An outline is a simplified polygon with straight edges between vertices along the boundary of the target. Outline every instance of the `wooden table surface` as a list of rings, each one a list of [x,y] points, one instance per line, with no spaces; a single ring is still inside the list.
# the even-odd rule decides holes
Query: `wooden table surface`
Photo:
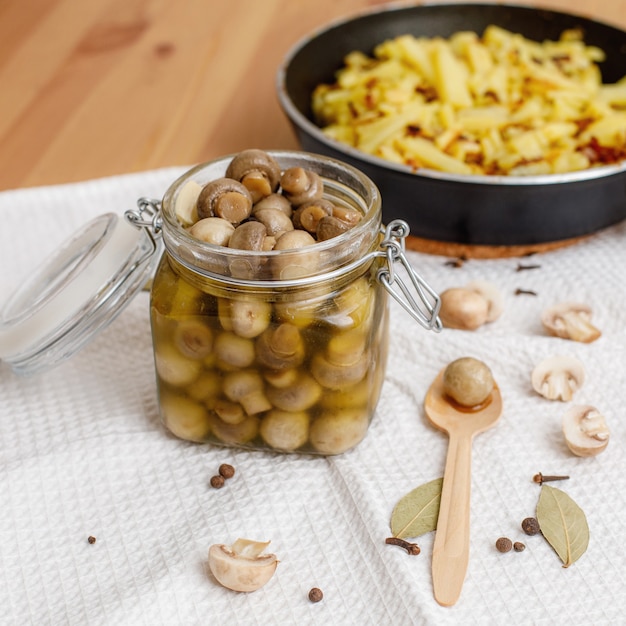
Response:
[[[270,148],[297,148],[296,140],[279,106],[275,93],[275,73],[288,49],[306,33],[330,21],[386,2],[379,0],[0,0],[0,189],[69,182],[174,165],[189,165],[249,147]],[[626,0],[542,0],[541,6],[586,15],[626,29]],[[517,4],[534,4],[525,0],[517,0]]]

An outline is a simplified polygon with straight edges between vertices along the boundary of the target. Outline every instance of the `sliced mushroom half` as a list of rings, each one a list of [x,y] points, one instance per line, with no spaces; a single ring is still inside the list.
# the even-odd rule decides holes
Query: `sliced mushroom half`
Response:
[[[546,358],[535,367],[531,376],[531,382],[535,391],[547,399],[553,400],[570,401],[575,393],[583,384],[585,377],[585,372],[582,363],[574,357],[558,355]]]
[[[602,333],[591,322],[592,311],[590,307],[584,304],[571,302],[564,302],[551,307],[544,311],[541,318],[542,323],[549,333],[555,336],[580,342],[589,343],[594,341],[600,337]]]
[[[570,408],[564,415],[562,425],[563,431],[567,445],[572,452],[578,456],[584,457],[597,455],[607,447],[609,441],[610,433],[604,417],[595,407],[588,405],[578,405]]]
[[[247,592],[255,591],[267,583],[275,572],[278,562],[276,554],[263,554],[270,542],[259,542],[239,538],[230,546],[222,544],[215,544],[210,547],[208,555],[209,568],[219,583],[223,586],[234,591]]]

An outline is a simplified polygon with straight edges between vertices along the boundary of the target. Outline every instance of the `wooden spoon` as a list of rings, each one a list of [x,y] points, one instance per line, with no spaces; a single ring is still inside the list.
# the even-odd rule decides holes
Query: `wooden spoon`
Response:
[[[474,436],[496,425],[502,411],[502,402],[499,390],[496,385],[487,400],[476,409],[467,409],[455,403],[444,394],[443,387],[444,368],[431,385],[425,397],[425,410],[431,424],[449,434],[449,442],[433,554],[432,567],[434,594],[438,603],[444,606],[452,606],[459,598],[465,577],[469,558],[469,539],[471,472],[471,447]]]

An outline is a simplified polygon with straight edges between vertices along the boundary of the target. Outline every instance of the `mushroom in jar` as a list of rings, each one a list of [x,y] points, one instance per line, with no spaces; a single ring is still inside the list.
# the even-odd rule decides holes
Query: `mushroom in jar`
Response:
[[[363,410],[349,408],[341,409],[337,408],[325,410],[312,422],[310,429],[309,440],[314,449],[321,454],[328,455],[340,454],[356,446],[366,435],[369,423],[367,412]]]
[[[260,427],[260,434],[265,443],[276,450],[287,452],[291,452],[301,447],[307,442],[309,429],[309,415],[304,411],[286,411],[274,409],[268,412],[262,419]]]
[[[286,280],[299,278],[313,273],[317,268],[319,260],[318,252],[312,250],[305,252],[299,249],[306,248],[316,243],[315,239],[308,232],[301,230],[293,230],[284,233],[277,240],[273,250],[285,251],[285,254],[279,255],[272,259],[272,270],[275,278],[281,280]],[[297,251],[292,254],[288,251]]]
[[[443,380],[443,392],[457,403],[465,407],[476,407],[484,403],[492,393],[494,386],[494,381],[491,370],[484,362],[472,357],[462,357],[451,362],[444,371]]]
[[[191,359],[182,354],[173,344],[165,343],[156,347],[155,352],[155,368],[160,379],[165,382],[175,387],[182,387],[194,382],[199,375],[201,370],[201,361],[195,359]]]
[[[177,321],[173,334],[173,338],[174,344],[183,355],[191,359],[202,359],[210,354],[213,346],[213,333],[211,329],[200,316],[191,318],[182,318]]]
[[[234,225],[240,223],[250,216],[252,208],[252,196],[246,187],[236,180],[223,177],[214,180],[206,184],[198,196],[197,205],[197,212],[199,220],[209,217],[221,217]]]
[[[241,405],[247,415],[254,415],[270,410],[272,406],[265,394],[263,377],[255,370],[240,370],[229,373],[225,377],[223,383],[223,391],[225,396],[230,400]]]
[[[547,399],[565,401],[571,400],[574,394],[582,385],[585,378],[585,372],[582,363],[574,357],[561,355],[545,358],[533,370],[531,377],[531,382],[534,390]]]
[[[301,205],[308,201],[319,200],[323,194],[323,182],[320,176],[315,172],[299,167],[292,167],[285,170],[281,175],[280,184],[286,198],[295,206]]]
[[[208,217],[197,221],[190,227],[188,231],[190,235],[199,240],[216,245],[223,246],[228,246],[231,237],[234,232],[235,228],[229,221],[219,217]]]
[[[304,341],[298,328],[288,323],[283,323],[275,327],[270,327],[259,336],[256,341],[256,353],[258,362],[269,369],[278,370],[297,367],[305,360],[305,346]]]
[[[310,408],[319,400],[322,395],[322,388],[314,378],[305,372],[298,372],[296,377],[290,384],[279,386],[273,385],[267,389],[267,396],[269,400],[274,407],[283,411],[297,412],[304,411]]]
[[[228,330],[231,330],[241,337],[248,338],[252,338],[256,337],[266,330],[270,323],[272,312],[272,307],[270,303],[260,299],[238,299],[228,300],[224,298],[219,300],[218,313],[222,327]]]
[[[270,251],[273,247],[276,240],[272,237],[268,236],[265,225],[260,222],[254,221],[249,221],[239,225],[235,229],[229,240],[229,248],[250,251]],[[232,275],[237,278],[250,279],[256,277],[262,262],[260,258],[242,255],[229,260],[229,266]]]
[[[186,440],[201,442],[206,440],[210,433],[210,422],[206,408],[200,404],[186,397],[169,392],[163,392],[160,398],[160,410],[165,424],[169,431],[176,436]]]
[[[570,408],[563,417],[562,428],[567,446],[575,455],[583,457],[594,456],[603,451],[609,443],[610,433],[604,417],[595,407],[588,405],[578,405]]]
[[[279,185],[281,172],[280,167],[276,160],[266,152],[258,149],[248,149],[238,153],[230,162],[225,173],[226,177],[239,181],[248,189],[254,203],[276,191]]]
[[[293,223],[296,228],[304,229],[313,235],[316,233],[320,220],[325,217],[332,215],[334,204],[325,198],[319,198],[319,199],[308,201],[298,207],[294,212],[292,217]]]
[[[571,302],[564,302],[551,307],[544,311],[541,317],[542,324],[548,331],[551,334],[558,337],[580,342],[587,343],[593,342],[601,336],[601,333],[591,322],[592,311],[590,307],[584,304]]]
[[[194,180],[189,180],[181,189],[177,195],[175,202],[174,211],[179,222],[185,227],[190,226],[198,221],[197,206],[197,200],[202,190],[202,186]]]
[[[266,227],[266,231],[268,235],[277,239],[283,234],[288,231],[294,230],[294,225],[289,216],[279,209],[273,208],[269,208],[265,209],[260,209],[254,213],[254,219],[260,222]]]
[[[293,212],[291,204],[286,197],[279,193],[273,193],[263,198],[254,204],[252,208],[252,214],[253,216],[259,211],[266,209],[274,209],[279,210],[284,213],[287,217],[291,217]]]
[[[254,439],[258,434],[260,419],[256,416],[244,416],[243,420],[233,423],[227,423],[216,414],[209,413],[209,419],[213,433],[222,443],[234,445],[245,445]]]
[[[276,571],[278,561],[275,554],[263,554],[270,542],[258,542],[239,538],[230,546],[219,544],[212,545],[209,550],[208,559],[210,570],[220,584],[229,589],[241,592],[251,592],[260,588],[270,580]]]

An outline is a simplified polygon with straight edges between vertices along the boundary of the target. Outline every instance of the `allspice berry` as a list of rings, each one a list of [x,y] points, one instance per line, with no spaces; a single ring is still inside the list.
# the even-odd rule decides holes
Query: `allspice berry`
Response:
[[[525,544],[521,542],[514,542],[513,547],[514,551],[519,552],[521,552],[525,550]]]
[[[513,545],[512,541],[506,537],[500,537],[496,542],[495,546],[499,552],[504,553],[508,552],[512,549]]]
[[[224,463],[219,466],[218,472],[224,479],[228,479],[233,477],[235,473],[235,469],[231,464]]]
[[[535,535],[540,532],[540,528],[539,523],[537,519],[533,517],[528,517],[523,520],[521,524],[522,530],[528,535]]]
[[[323,598],[323,593],[320,588],[313,587],[309,592],[308,596],[310,601],[314,603],[320,602]]]
[[[216,476],[211,477],[210,482],[211,486],[218,489],[224,486],[225,480],[223,476],[219,475],[214,475]]]

